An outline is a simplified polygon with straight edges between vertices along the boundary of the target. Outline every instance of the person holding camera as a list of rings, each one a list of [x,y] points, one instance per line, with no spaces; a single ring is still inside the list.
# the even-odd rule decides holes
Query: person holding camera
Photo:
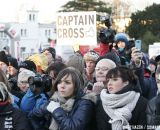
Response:
[[[45,121],[49,118],[47,117],[42,117],[41,112],[41,111],[38,107],[48,102],[48,95],[46,95],[46,90],[52,86],[52,82],[50,78],[46,75],[45,74],[41,75],[36,74],[36,75],[29,76],[27,80],[28,86],[29,87],[26,93],[23,97],[21,101],[20,108],[20,109],[26,113],[31,124],[33,130],[40,130],[40,129],[44,130],[48,129],[46,128],[47,122]],[[22,73],[24,71],[23,69]],[[33,116],[36,115],[35,117]]]
[[[85,95],[82,88],[83,88],[84,82],[81,80],[84,79],[80,76],[82,76],[79,71],[72,67],[68,67],[64,69],[58,74],[53,86],[52,87],[51,91],[52,93],[50,98],[49,101],[44,101],[40,103],[35,107],[34,106],[32,110],[30,110],[29,114],[28,114],[31,120],[34,127],[33,129],[36,130],[43,130],[47,129],[54,130],[84,130],[93,130],[95,129],[93,125],[92,119],[94,110],[94,108],[96,101],[96,96],[95,96],[91,94]],[[49,123],[49,124],[48,128],[44,128],[44,124],[42,125],[41,125],[39,120],[44,118],[45,117],[51,117],[46,119],[45,123]],[[29,102],[25,103],[29,105]],[[34,125],[33,123],[34,120]]]

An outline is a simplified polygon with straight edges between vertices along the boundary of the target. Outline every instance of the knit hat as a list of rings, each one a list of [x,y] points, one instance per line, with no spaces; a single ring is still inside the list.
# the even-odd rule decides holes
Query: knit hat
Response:
[[[85,61],[95,61],[96,62],[99,57],[99,56],[95,51],[91,50],[92,51],[88,51],[84,56]]]
[[[127,35],[124,33],[119,33],[115,35],[115,42],[118,43],[120,41],[125,42],[126,47],[129,43],[129,41]]]
[[[9,66],[13,66],[14,68],[18,70],[18,64],[17,59],[12,57],[8,57],[9,65]]]
[[[20,83],[22,81],[28,81],[28,78],[31,76],[35,76],[35,73],[32,71],[28,70],[25,70],[21,71],[18,75],[18,83]]]
[[[24,61],[19,64],[19,69],[22,68],[24,68],[30,70],[34,72],[36,72],[36,66],[34,62],[29,60],[26,60]]]
[[[45,52],[46,50],[50,52],[51,53],[53,58],[55,59],[56,55],[56,50],[54,48],[50,47],[46,48],[41,52]]]
[[[4,51],[0,51],[0,61],[3,62],[8,66],[9,64],[7,56]]]

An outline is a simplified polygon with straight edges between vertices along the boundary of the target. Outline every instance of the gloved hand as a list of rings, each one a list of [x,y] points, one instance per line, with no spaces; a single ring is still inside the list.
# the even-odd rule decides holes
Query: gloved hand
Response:
[[[47,110],[52,113],[53,113],[53,111],[59,107],[60,107],[60,106],[59,102],[51,101],[50,102],[47,107]]]

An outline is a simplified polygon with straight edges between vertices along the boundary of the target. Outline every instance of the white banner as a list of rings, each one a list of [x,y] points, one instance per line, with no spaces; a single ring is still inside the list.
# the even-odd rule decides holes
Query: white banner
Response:
[[[149,53],[148,51],[149,55],[149,58],[151,58],[155,56],[160,55],[160,44],[156,44],[158,45],[149,45]]]
[[[76,44],[83,45],[97,45],[97,40],[96,23],[96,12],[94,11],[90,12],[69,12],[57,13],[56,21],[57,37],[57,44],[60,45],[72,45]]]

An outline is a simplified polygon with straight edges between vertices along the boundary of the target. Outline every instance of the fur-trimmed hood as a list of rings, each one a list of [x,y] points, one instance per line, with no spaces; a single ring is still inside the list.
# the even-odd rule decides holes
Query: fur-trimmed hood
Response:
[[[95,105],[97,102],[97,98],[96,93],[92,92],[91,93],[87,93],[81,98],[84,99],[89,100],[93,102]]]

